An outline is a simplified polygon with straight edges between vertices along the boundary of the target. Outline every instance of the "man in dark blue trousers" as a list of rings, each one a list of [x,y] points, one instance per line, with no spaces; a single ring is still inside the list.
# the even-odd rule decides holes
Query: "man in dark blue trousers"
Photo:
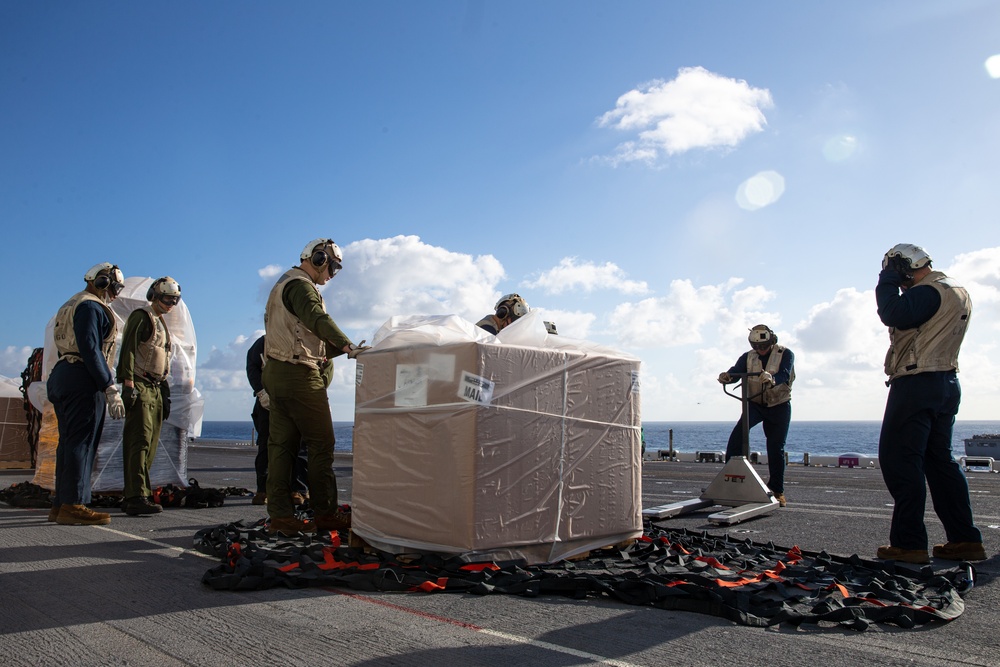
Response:
[[[55,318],[53,331],[55,346],[59,357],[47,380],[47,396],[53,405],[57,420],[59,437],[56,453],[54,502],[47,520],[64,525],[108,525],[111,515],[92,511],[87,505],[91,502],[91,474],[97,447],[102,433],[106,405],[113,419],[122,419],[126,411],[110,369],[114,359],[117,329],[116,319],[108,304],[115,299],[124,286],[121,270],[109,263],[100,263],[85,273],[86,288],[75,295],[61,307]]]
[[[930,256],[919,246],[899,243],[885,254],[876,291],[879,318],[889,328],[890,346],[885,362],[889,390],[879,442],[879,460],[883,478],[895,502],[888,545],[877,548],[878,558],[921,564],[929,563],[928,538],[924,518],[926,495],[929,486],[934,509],[945,529],[947,543],[933,546],[932,556],[950,560],[981,560],[986,558],[981,532],[974,524],[967,480],[952,454],[952,433],[962,394],[957,376],[959,351],[973,310],[967,291],[942,272],[932,270]]]
[[[740,356],[736,363],[727,371],[720,374],[719,383],[726,384],[737,381],[733,376],[740,377],[747,384],[749,428],[763,423],[768,459],[769,477],[767,485],[782,508],[787,505],[784,491],[785,447],[791,416],[791,390],[795,377],[793,351],[778,344],[778,337],[767,325],[759,324],[750,329],[748,339],[753,349]],[[727,444],[726,460],[744,455],[742,420],[734,426]]]

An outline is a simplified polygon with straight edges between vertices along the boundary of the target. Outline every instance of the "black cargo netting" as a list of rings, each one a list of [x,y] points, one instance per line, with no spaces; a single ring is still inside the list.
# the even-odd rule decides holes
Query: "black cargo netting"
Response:
[[[217,590],[245,591],[271,588],[344,587],[364,591],[435,592],[529,596],[558,595],[580,600],[609,598],[630,604],[709,614],[750,626],[834,624],[864,631],[873,623],[888,623],[903,628],[956,619],[965,609],[961,596],[972,589],[976,571],[968,564],[936,572],[926,566],[919,569],[852,556],[844,557],[740,540],[699,531],[671,530],[649,525],[641,539],[626,548],[609,548],[590,552],[586,558],[549,565],[526,566],[522,561],[468,563],[458,558],[432,555],[397,555],[343,546],[336,532],[330,538],[269,536],[264,519],[248,525],[241,521],[197,532],[194,548],[224,561],[204,574],[203,583]]]

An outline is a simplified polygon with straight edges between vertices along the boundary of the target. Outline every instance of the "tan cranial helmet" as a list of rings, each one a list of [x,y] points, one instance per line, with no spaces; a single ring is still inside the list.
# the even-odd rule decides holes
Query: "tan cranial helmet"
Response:
[[[300,255],[300,261],[309,261],[315,268],[327,267],[331,278],[342,268],[343,255],[340,249],[332,239],[326,239],[320,238],[314,240],[307,244]]]
[[[526,301],[519,295],[515,293],[511,293],[502,297],[495,305],[496,317],[502,320],[510,317],[513,321],[528,313],[529,307]]]
[[[777,343],[777,336],[769,327],[763,324],[758,324],[751,328],[748,339],[751,345],[755,349],[769,347]]]

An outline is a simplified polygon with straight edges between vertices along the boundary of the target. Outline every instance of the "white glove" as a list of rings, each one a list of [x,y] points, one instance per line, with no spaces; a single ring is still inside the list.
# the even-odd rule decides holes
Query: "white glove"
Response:
[[[112,384],[104,390],[107,398],[107,406],[111,418],[116,420],[125,418],[125,407],[118,388],[116,385]]]
[[[352,343],[349,347],[349,351],[347,353],[347,357],[350,359],[355,359],[359,355],[367,350],[371,349],[371,346],[365,346],[365,340],[362,340],[360,344],[356,345]]]
[[[262,408],[269,411],[270,405],[270,400],[265,388],[256,393],[256,397],[258,400]]]
[[[732,382],[732,378],[728,372],[722,372],[718,377],[718,381],[723,384],[727,384]]]
[[[759,375],[759,379],[763,386],[769,386],[774,385],[774,379],[772,375],[768,372],[764,371]]]

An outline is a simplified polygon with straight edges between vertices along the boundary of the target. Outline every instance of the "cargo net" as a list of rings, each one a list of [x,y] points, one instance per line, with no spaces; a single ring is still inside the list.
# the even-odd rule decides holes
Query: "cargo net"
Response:
[[[421,554],[391,554],[343,546],[336,531],[321,539],[302,534],[292,538],[267,535],[265,519],[252,524],[238,522],[199,531],[194,538],[195,549],[223,560],[204,574],[203,583],[217,590],[245,591],[271,588],[346,587],[359,591],[442,592],[482,595],[502,594],[532,597],[555,595],[581,600],[611,599],[630,604],[715,615],[743,625],[764,627],[782,624],[845,627],[862,631],[877,622],[907,628],[955,619],[965,610],[962,595],[973,588],[975,571],[967,562],[950,570],[914,569],[888,562],[810,552],[700,532],[648,526],[642,537],[626,548],[609,548],[590,552],[585,558],[548,565],[525,566],[521,561],[468,562],[456,557]]]

